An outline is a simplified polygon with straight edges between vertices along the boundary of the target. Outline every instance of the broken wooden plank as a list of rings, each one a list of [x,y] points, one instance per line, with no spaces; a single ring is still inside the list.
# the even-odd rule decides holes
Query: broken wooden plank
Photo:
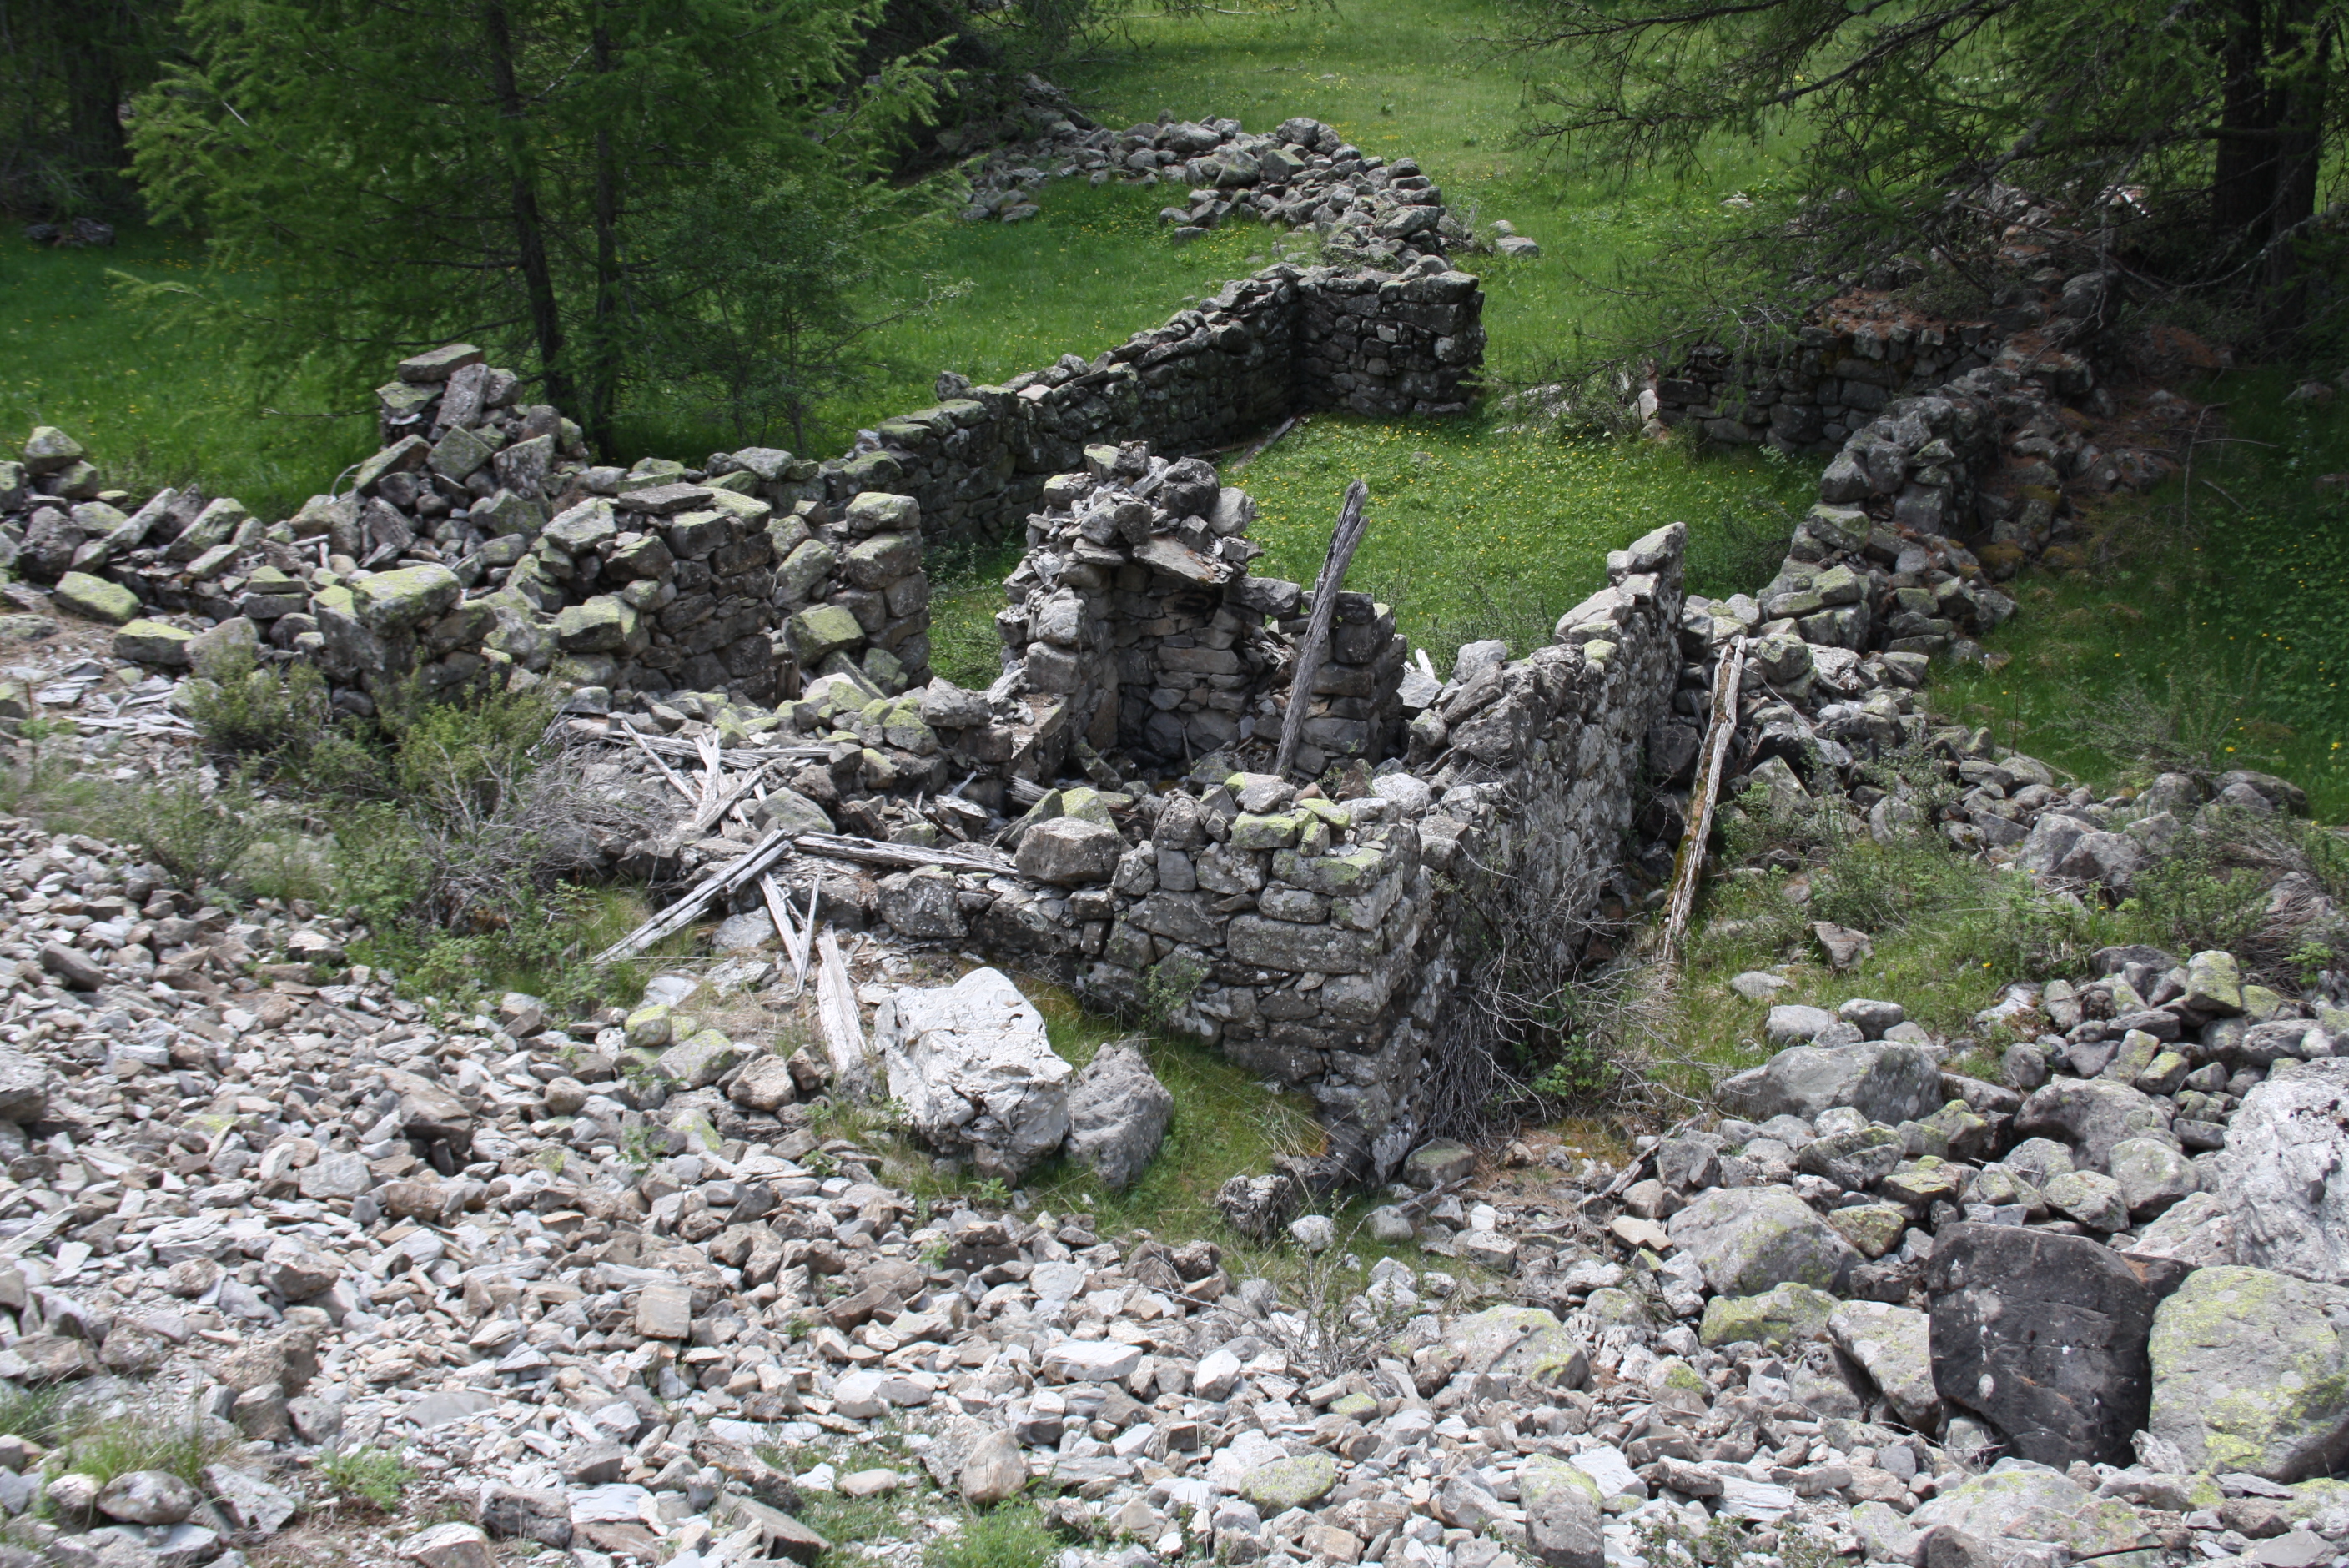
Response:
[[[1716,672],[1709,725],[1697,771],[1697,786],[1685,832],[1678,852],[1660,944],[1661,970],[1668,979],[1675,965],[1701,879],[1706,842],[1716,805],[1721,777],[1736,727],[1738,700],[1748,641],[1741,634],[1723,649]]]
[[[1315,583],[1313,607],[1305,637],[1299,645],[1297,663],[1273,769],[1276,776],[1286,778],[1292,765],[1311,702],[1313,686],[1329,637],[1338,596],[1347,570],[1365,531],[1362,511],[1367,497],[1367,484],[1358,478],[1348,487],[1321,573]]]
[[[686,782],[649,745],[642,735],[631,727],[622,727],[624,732],[644,750],[647,758],[676,790],[690,804],[697,799],[695,793]]]
[[[596,956],[595,964],[612,963],[626,958],[688,924],[715,896],[730,892],[761,872],[792,846],[779,829],[756,842],[747,853],[713,872],[693,889]]]
[[[888,843],[848,835],[809,833],[797,836],[792,842],[802,852],[900,869],[912,869],[933,865],[998,874],[1009,873],[1013,868],[1009,857],[983,855],[971,850],[955,850],[934,846]]]
[[[874,1076],[866,1054],[866,1043],[854,988],[834,934],[828,930],[819,937],[820,962],[818,965],[818,1022],[833,1072],[834,1091],[852,1099],[869,1099],[874,1088]]]
[[[742,774],[713,798],[704,799],[679,832],[681,838],[696,838],[721,819],[763,775],[771,763],[761,763]]]
[[[788,898],[771,873],[761,873],[760,882],[762,898],[787,954],[792,961],[796,985],[803,985],[812,927],[813,897],[812,889],[810,923],[806,930],[802,930],[793,919]]]

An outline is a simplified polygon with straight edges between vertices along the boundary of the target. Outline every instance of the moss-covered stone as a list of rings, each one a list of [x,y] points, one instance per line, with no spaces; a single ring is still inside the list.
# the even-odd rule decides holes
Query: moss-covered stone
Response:
[[[1869,1203],[1832,1210],[1826,1216],[1828,1223],[1867,1259],[1880,1258],[1899,1244],[1909,1223],[1909,1211],[1898,1204]]]
[[[1337,1485],[1338,1469],[1335,1460],[1327,1454],[1315,1453],[1275,1460],[1250,1470],[1240,1483],[1241,1495],[1257,1507],[1260,1514],[1270,1517],[1289,1509],[1307,1507],[1327,1495]]]
[[[792,616],[787,625],[787,635],[802,668],[812,668],[831,654],[851,647],[863,640],[864,631],[854,614],[843,605],[828,603],[811,606]]]
[[[1701,1342],[1711,1348],[1744,1341],[1776,1348],[1823,1336],[1837,1298],[1803,1284],[1789,1281],[1758,1295],[1741,1297],[1716,1296],[1708,1301],[1700,1328]]]
[[[2196,1470],[2210,1472],[2242,1471],[2285,1482],[2324,1472],[2349,1452],[2349,1359],[2331,1315],[2349,1308],[2349,1291],[2256,1268],[2229,1266],[2199,1269],[2158,1309],[2148,1344],[2154,1387],[2148,1429],[2176,1443]]]
[[[81,573],[67,572],[52,591],[52,600],[59,608],[80,617],[115,626],[124,626],[138,617],[142,606],[136,594],[116,583]]]

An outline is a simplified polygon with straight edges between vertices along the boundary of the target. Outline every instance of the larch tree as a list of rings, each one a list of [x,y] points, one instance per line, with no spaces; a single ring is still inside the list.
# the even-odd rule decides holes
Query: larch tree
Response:
[[[2344,0],[1512,0],[1507,42],[1532,62],[1532,137],[1588,167],[1698,169],[1725,138],[1786,149],[1787,178],[1710,242],[1768,260],[1746,277],[1797,276],[1826,288],[1891,256],[1976,254],[2018,192],[2062,209],[2143,292],[2193,291],[2246,311],[2275,343],[2287,342],[2319,304],[2338,305],[2338,269],[2349,231],[2341,153],[2349,122],[2349,62],[2344,56]]]
[[[202,229],[216,266],[267,278],[266,304],[244,311],[256,352],[295,357],[322,347],[357,361],[427,343],[472,337],[536,370],[547,396],[602,442],[665,312],[699,307],[661,245],[690,244],[696,203],[732,198],[717,171],[761,169],[781,188],[854,192],[879,184],[884,148],[930,108],[936,77],[917,59],[861,79],[850,68],[877,7],[866,0],[182,0],[188,57],[140,99],[131,132],[136,170],[156,211]],[[806,271],[795,284],[818,296],[838,293],[837,275]]]

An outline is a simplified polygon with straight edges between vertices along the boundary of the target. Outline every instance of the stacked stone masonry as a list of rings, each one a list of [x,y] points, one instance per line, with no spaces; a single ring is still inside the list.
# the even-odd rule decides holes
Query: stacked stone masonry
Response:
[[[1289,694],[1308,602],[1296,584],[1252,576],[1251,502],[1205,463],[1099,434],[1172,428],[1176,451],[1306,402],[1434,407],[1475,330],[1475,281],[1427,264],[1401,278],[1274,269],[1123,348],[889,423],[877,448],[826,465],[761,449],[623,470],[592,464],[574,428],[463,345],[409,360],[381,395],[386,448],[289,521],[267,526],[233,501],[166,490],[130,511],[66,437],[42,430],[0,481],[20,562],[66,605],[118,624],[123,655],[164,667],[239,640],[266,659],[316,658],[353,707],[387,682],[557,684],[573,711],[619,734],[726,715],[728,740],[795,767],[760,804],[761,823],[916,844],[971,841],[951,865],[819,880],[823,918],[885,926],[902,940],[971,943],[1070,981],[1103,1006],[1164,1006],[1251,1069],[1312,1095],[1333,1130],[1333,1174],[1386,1174],[1420,1137],[1427,1058],[1462,971],[1454,900],[1466,892],[1571,921],[1637,841],[1652,855],[1676,834],[1716,656],[1733,636],[1747,638],[1752,678],[1730,781],[1775,791],[1916,737],[1913,686],[2014,608],[1993,584],[2054,533],[2064,490],[2130,459],[2081,443],[2061,402],[2081,385],[2070,367],[1979,366],[1921,396],[1892,398],[1844,440],[1775,579],[1753,597],[1683,602],[1677,525],[1609,558],[1608,587],[1561,617],[1553,641],[1516,661],[1497,644],[1462,648],[1446,680],[1412,661],[1385,606],[1341,594],[1330,656],[1311,685],[1301,787],[1263,770]],[[929,678],[926,539],[995,527],[1016,509],[1030,548],[1006,587],[1003,676],[983,693]],[[740,849],[738,845],[643,845],[636,869],[671,876]],[[1644,769],[1664,791],[1635,821],[1635,781]]]
[[[1482,295],[1475,279],[1429,257],[1400,275],[1275,265],[1088,362],[1074,356],[998,387],[974,387],[959,376],[940,377],[940,405],[883,422],[870,448],[820,469],[827,495],[835,501],[865,490],[888,490],[914,496],[938,541],[1008,538],[1040,500],[1046,479],[1080,467],[1086,446],[1140,440],[1166,454],[1206,450],[1273,426],[1290,413],[1333,407],[1388,418],[1456,412],[1466,406],[1483,355]]]

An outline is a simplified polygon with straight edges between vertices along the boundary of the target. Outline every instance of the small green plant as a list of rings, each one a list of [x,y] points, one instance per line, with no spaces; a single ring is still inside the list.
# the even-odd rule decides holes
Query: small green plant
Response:
[[[105,810],[114,832],[136,843],[184,886],[191,889],[219,885],[263,838],[275,828],[279,813],[255,795],[242,777],[224,777],[216,789],[207,791],[194,774],[176,774],[155,783],[117,793]]]
[[[1188,954],[1179,953],[1151,967],[1144,976],[1142,1011],[1143,1025],[1154,1033],[1173,1032],[1175,1016],[1187,1008],[1206,976],[1205,966]]]
[[[11,1386],[0,1391],[0,1433],[25,1438],[46,1446],[55,1441],[64,1427],[71,1392],[65,1387],[32,1387]]]
[[[406,1486],[417,1476],[398,1454],[361,1447],[322,1456],[316,1462],[316,1470],[339,1496],[366,1503],[387,1513],[396,1507]]]
[[[278,670],[260,667],[252,650],[232,645],[210,655],[187,686],[186,711],[208,751],[217,758],[318,796],[332,797],[366,792],[380,787],[382,769],[356,722],[335,711],[325,679],[314,665],[297,662]]]
[[[626,1129],[621,1137],[620,1158],[639,1172],[647,1171],[667,1155],[667,1147],[663,1133],[647,1125]]]
[[[103,1485],[120,1475],[139,1470],[162,1470],[199,1485],[202,1468],[233,1449],[233,1435],[210,1426],[192,1405],[174,1408],[154,1403],[109,1414],[68,1417],[64,1425],[65,1439],[45,1461],[52,1473],[79,1473],[90,1476]]]
[[[965,1519],[960,1529],[936,1540],[926,1553],[925,1568],[1039,1568],[1057,1555],[1061,1542],[1032,1504],[1014,1501]]]
[[[1001,1211],[1011,1207],[1013,1200],[1010,1187],[1002,1176],[990,1176],[977,1183],[970,1191],[971,1201],[978,1209]]]
[[[101,799],[103,785],[89,773],[73,740],[70,722],[36,717],[25,719],[17,730],[23,743],[18,758],[0,771],[0,813],[36,819],[54,830],[88,825]]]

